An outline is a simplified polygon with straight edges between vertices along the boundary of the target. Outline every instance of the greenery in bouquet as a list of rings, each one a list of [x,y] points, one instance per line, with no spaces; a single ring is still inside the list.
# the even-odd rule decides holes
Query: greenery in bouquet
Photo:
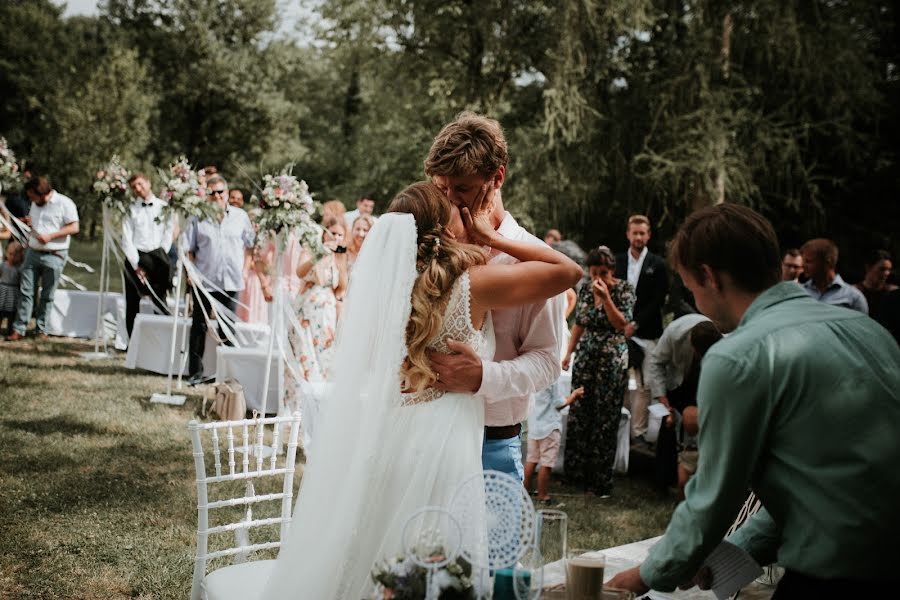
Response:
[[[311,252],[317,260],[329,252],[322,240],[323,230],[314,220],[316,205],[309,192],[306,182],[297,178],[287,170],[279,175],[265,175],[263,179],[263,188],[259,196],[253,195],[250,202],[255,205],[251,212],[262,236],[275,235],[283,231],[291,231],[295,233],[300,244]]]
[[[97,171],[92,188],[100,203],[115,213],[122,215],[126,214],[132,202],[128,181],[130,177],[129,171],[122,165],[118,156],[114,155],[107,164]]]
[[[387,561],[375,567],[371,575],[376,585],[372,600],[422,600],[426,599],[427,570],[408,557],[401,556],[392,561]],[[433,572],[432,585],[437,588],[439,600],[470,600],[476,597],[475,590],[472,580],[472,568],[470,563],[461,557],[457,558]],[[431,554],[433,562],[442,562],[444,558],[442,550],[437,550]]]
[[[21,177],[21,174],[15,156],[4,137],[0,136],[0,186],[5,190],[17,188]]]
[[[181,157],[169,167],[168,171],[161,171],[161,176],[166,183],[162,198],[166,203],[158,219],[163,220],[170,218],[173,214],[185,217],[196,217],[201,220],[217,216],[220,210],[217,204],[208,200],[204,188],[201,184],[198,175],[185,157]]]

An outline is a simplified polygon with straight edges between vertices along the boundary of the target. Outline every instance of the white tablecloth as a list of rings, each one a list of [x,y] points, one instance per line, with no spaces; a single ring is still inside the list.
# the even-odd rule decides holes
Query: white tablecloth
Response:
[[[606,565],[603,578],[607,581],[617,574],[640,564],[647,558],[650,548],[662,538],[660,536],[616,547],[600,550],[606,558]],[[703,591],[695,587],[689,590],[681,590],[665,593],[653,591],[646,595],[638,598],[649,598],[653,600],[714,600],[715,596],[712,591]],[[549,588],[565,583],[565,573],[562,560],[546,565],[544,571],[544,587]],[[764,600],[770,598],[775,589],[755,582],[740,591],[739,600]]]
[[[222,382],[231,377],[242,385],[248,409],[271,414],[277,413],[284,386],[284,369],[283,362],[276,350],[272,358],[266,405],[263,412],[263,390],[267,352],[267,346],[252,348],[242,348],[219,346],[216,350],[216,382]]]
[[[162,374],[168,374],[173,324],[173,317],[161,315],[137,314],[126,357],[125,366],[132,369],[138,368]],[[268,326],[256,324],[237,323],[235,336],[247,347],[257,347],[265,344],[268,333]],[[204,376],[209,377],[216,373],[216,354],[217,342],[213,335],[216,321],[212,321],[207,334],[203,363]],[[190,334],[191,319],[179,318],[176,337],[176,364],[183,364],[183,374],[187,374],[188,364],[185,356],[180,359],[182,346],[188,352],[187,342]],[[177,366],[172,372],[178,373]]]
[[[96,333],[97,311],[100,296],[99,292],[57,289],[54,295],[54,303],[48,316],[47,333],[56,336],[93,339]],[[115,292],[104,293],[103,320],[107,338],[115,338],[115,348],[124,349],[128,343],[124,324],[125,302],[122,294]]]

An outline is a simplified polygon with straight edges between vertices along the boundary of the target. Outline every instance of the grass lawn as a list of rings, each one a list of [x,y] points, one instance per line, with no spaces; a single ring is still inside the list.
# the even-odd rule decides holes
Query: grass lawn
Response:
[[[191,395],[183,408],[149,404],[149,396],[165,388],[165,378],[122,368],[123,356],[87,363],[77,353],[92,349],[90,342],[62,339],[40,342],[30,339],[16,343],[0,342],[0,574],[0,598],[187,598],[190,589],[196,521],[194,474],[187,422],[199,413],[200,395]],[[612,500],[589,499],[568,488],[555,488],[569,516],[570,547],[605,548],[661,534],[675,505],[671,500],[660,499],[646,480],[638,478],[618,478]]]

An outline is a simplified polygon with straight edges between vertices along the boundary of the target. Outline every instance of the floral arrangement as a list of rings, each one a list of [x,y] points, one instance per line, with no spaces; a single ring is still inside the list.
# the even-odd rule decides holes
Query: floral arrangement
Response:
[[[260,196],[253,195],[250,202],[256,205],[251,211],[261,232],[271,234],[277,234],[284,230],[292,231],[296,234],[301,245],[310,250],[317,260],[328,252],[322,241],[323,230],[313,219],[316,209],[316,204],[311,197],[306,182],[298,179],[287,170],[279,175],[265,175],[263,179],[263,188]]]
[[[15,156],[4,137],[0,136],[0,188],[7,189],[17,187],[21,176]]]
[[[196,217],[200,220],[217,215],[218,206],[207,199],[205,189],[201,184],[198,175],[192,168],[187,159],[183,156],[170,166],[167,172],[161,170],[161,175],[166,182],[163,197],[167,204],[159,216],[163,220],[170,218],[173,213],[186,217]]]
[[[392,561],[387,561],[375,567],[371,575],[376,586],[371,600],[422,600],[426,599],[427,570],[408,557],[399,557]],[[471,564],[463,558],[459,557],[432,573],[432,589],[436,588],[439,600],[469,600],[476,598],[475,589],[471,578],[472,572]],[[443,552],[438,548],[431,555],[434,562],[444,562]]]
[[[128,181],[131,173],[121,164],[118,156],[114,154],[109,163],[97,171],[92,189],[102,204],[116,213],[125,214],[130,207],[131,199]]]

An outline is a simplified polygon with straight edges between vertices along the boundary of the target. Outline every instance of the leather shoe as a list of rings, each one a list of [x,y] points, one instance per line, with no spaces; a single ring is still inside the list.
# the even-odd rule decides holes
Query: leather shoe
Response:
[[[15,342],[20,340],[24,338],[25,336],[21,334],[16,331],[14,331],[8,335],[5,339],[10,342]]]

